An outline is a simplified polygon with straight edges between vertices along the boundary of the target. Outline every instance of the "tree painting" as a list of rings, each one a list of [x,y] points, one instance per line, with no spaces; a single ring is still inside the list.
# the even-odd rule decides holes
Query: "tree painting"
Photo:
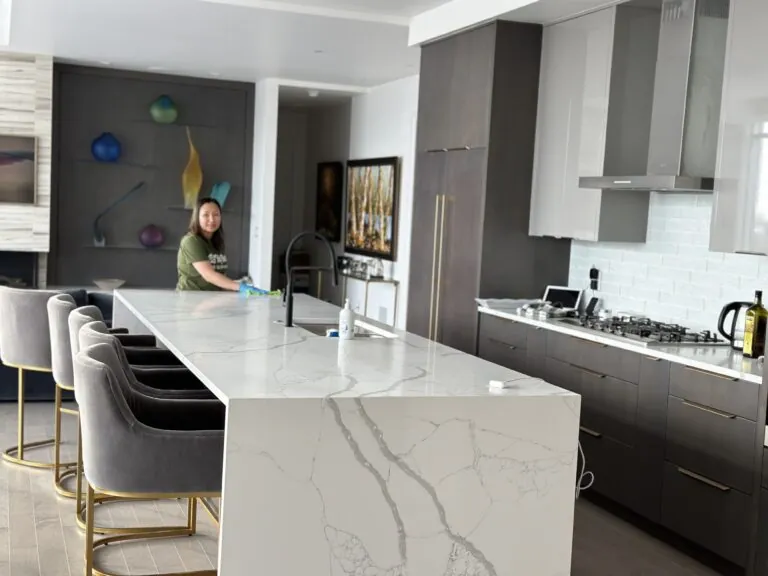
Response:
[[[395,261],[397,206],[397,197],[399,185],[399,158],[380,158],[378,159],[349,161],[347,165],[347,219],[345,249],[349,252]]]

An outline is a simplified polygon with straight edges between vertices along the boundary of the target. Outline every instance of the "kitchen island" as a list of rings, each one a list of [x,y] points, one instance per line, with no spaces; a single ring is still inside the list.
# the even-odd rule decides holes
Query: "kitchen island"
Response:
[[[287,328],[282,323],[285,311],[280,298],[246,297],[237,294],[120,289],[115,292],[114,324],[156,335],[227,407],[227,413],[218,573],[223,576],[273,575],[354,576],[569,575],[575,496],[580,396],[425,339],[366,320],[367,337],[344,341],[319,335],[311,324],[337,323],[339,308],[304,295],[295,296],[295,323],[307,326]],[[491,380],[509,383],[506,389],[488,388]]]

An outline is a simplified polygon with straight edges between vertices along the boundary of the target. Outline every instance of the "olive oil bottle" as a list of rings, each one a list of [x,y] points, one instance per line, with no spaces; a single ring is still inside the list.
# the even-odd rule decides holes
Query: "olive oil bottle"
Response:
[[[745,314],[745,325],[743,355],[749,358],[757,358],[765,354],[766,336],[766,327],[768,323],[768,311],[762,304],[762,291],[755,291],[755,300],[753,305],[748,308]]]

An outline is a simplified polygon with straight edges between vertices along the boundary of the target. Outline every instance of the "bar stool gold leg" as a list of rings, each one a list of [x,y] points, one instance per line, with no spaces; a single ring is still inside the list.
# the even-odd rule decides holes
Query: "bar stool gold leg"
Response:
[[[93,510],[95,503],[95,493],[93,487],[87,482],[86,527],[85,552],[86,576],[118,576],[111,573],[102,571],[94,565],[94,553],[98,548],[109,545],[141,540],[163,539],[195,535],[197,526],[197,502],[198,498],[215,496],[211,494],[145,494],[141,495],[115,494],[109,495],[125,501],[132,500],[183,498],[188,498],[187,519],[186,526],[161,527],[149,529],[144,532],[129,534],[123,533],[103,538],[99,540],[94,540],[95,531]],[[159,576],[216,576],[217,570],[203,570],[161,575]]]
[[[24,374],[25,368],[21,367],[17,367],[18,371],[18,430],[17,435],[18,441],[18,445],[5,450],[2,455],[3,459],[11,463],[28,467],[37,468],[53,468],[53,463],[24,459],[24,452],[27,450],[49,446],[55,443],[53,439],[24,444]]]
[[[61,417],[62,413],[78,416],[78,411],[62,407],[62,389],[68,389],[58,384],[55,385],[55,401],[54,416],[55,422],[54,445],[54,461],[53,468],[54,476],[53,481],[56,492],[63,497],[72,498],[76,498],[76,493],[64,487],[63,482],[66,478],[74,477],[77,473],[76,462],[62,463],[60,459],[61,437]]]

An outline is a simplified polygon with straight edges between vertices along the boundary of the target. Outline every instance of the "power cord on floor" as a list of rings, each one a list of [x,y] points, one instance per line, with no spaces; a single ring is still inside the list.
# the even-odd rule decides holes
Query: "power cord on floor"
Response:
[[[593,485],[595,478],[594,473],[590,471],[586,471],[586,459],[580,442],[579,441],[578,446],[579,453],[582,461],[581,468],[576,488],[576,499],[578,500],[581,491],[589,489]],[[586,485],[583,484],[586,478],[588,481]]]

